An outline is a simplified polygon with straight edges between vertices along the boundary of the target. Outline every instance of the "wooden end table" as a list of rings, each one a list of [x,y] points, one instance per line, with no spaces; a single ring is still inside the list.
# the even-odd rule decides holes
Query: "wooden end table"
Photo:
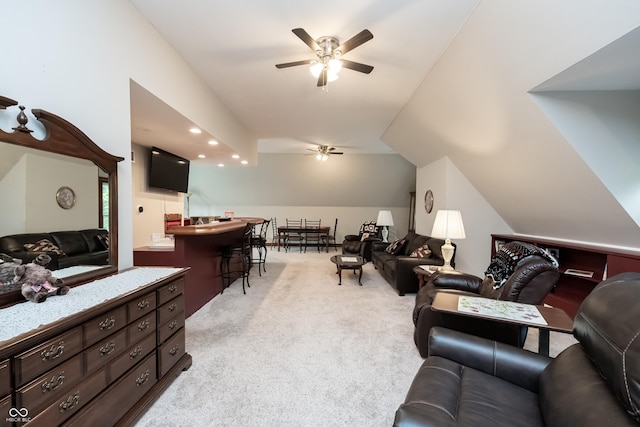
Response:
[[[438,271],[439,266],[435,265],[418,265],[412,268],[413,272],[417,275],[419,282],[419,289],[423,287],[428,281],[433,274]]]
[[[573,321],[562,309],[538,305],[531,305],[504,301],[500,301],[479,297],[468,297],[471,298],[481,298],[484,303],[494,303],[499,310],[489,315],[479,312],[460,311],[459,306],[459,295],[442,292],[436,294],[432,306],[432,310],[450,313],[476,318],[489,319],[501,322],[524,326],[533,327],[539,329],[539,334],[538,353],[547,356],[549,355],[549,332],[553,331],[572,334]],[[498,311],[505,308],[511,308],[516,309],[522,306],[526,306],[527,310],[532,307],[536,309],[545,321],[546,325],[518,317],[517,319],[511,318],[506,315],[501,315]]]
[[[365,264],[365,260],[361,256],[353,255],[333,255],[330,259],[337,267],[337,273],[335,273],[339,275],[339,281],[338,285],[341,285],[341,278],[342,270],[353,270],[355,275],[355,271],[359,272],[358,282],[361,287],[362,285],[361,281],[363,268],[361,267]]]

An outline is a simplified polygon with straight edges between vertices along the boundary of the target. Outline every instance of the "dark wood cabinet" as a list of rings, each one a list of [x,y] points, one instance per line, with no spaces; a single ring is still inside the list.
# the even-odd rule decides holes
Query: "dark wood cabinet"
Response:
[[[0,405],[20,417],[28,411],[28,425],[38,426],[77,425],[131,425],[180,373],[191,366],[191,356],[185,352],[184,277],[187,269],[174,269],[175,273],[119,295],[110,296],[105,302],[66,317],[53,324],[46,324],[37,329],[3,342],[0,351]],[[74,288],[73,292],[83,292],[82,286]],[[19,311],[18,306],[3,309]]]
[[[608,277],[624,272],[640,272],[640,252],[635,252],[595,245],[581,244],[546,238],[538,238],[530,236],[492,234],[492,257],[501,244],[512,241],[521,241],[530,243],[547,250],[558,259],[561,276],[555,287],[545,300],[547,304],[565,310],[570,316],[574,317],[581,303],[597,284]]]

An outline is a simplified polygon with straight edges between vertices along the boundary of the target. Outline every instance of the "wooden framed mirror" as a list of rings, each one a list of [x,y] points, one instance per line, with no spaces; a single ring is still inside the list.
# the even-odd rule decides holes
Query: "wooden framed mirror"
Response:
[[[89,137],[69,122],[47,111],[36,109],[30,111],[44,128],[44,136],[41,140],[33,136],[34,131],[22,106],[16,108],[18,101],[0,96],[0,114],[11,114],[16,125],[12,126],[13,132],[0,128],[0,149],[16,158],[33,152],[43,159],[38,164],[55,163],[60,174],[67,173],[66,183],[55,190],[34,195],[37,200],[29,200],[32,192],[27,189],[37,188],[37,182],[19,189],[14,188],[16,183],[29,181],[33,175],[38,176],[33,167],[26,166],[13,177],[13,181],[3,182],[7,180],[0,163],[0,193],[5,201],[18,198],[16,209],[11,210],[11,225],[4,224],[0,236],[75,230],[72,225],[79,224],[79,228],[108,230],[107,236],[94,236],[103,243],[108,254],[104,260],[91,265],[65,268],[57,270],[67,286],[74,286],[118,272],[118,219],[117,164],[125,158],[109,154],[96,145]],[[0,286],[0,308],[24,300],[19,287]],[[93,207],[83,212],[80,207],[76,207],[76,194],[74,187],[80,189],[84,186],[90,189]],[[86,170],[95,175],[95,183],[92,175],[78,175],[71,171],[75,167]],[[57,205],[37,208],[37,201],[46,197],[48,203]],[[3,189],[11,189],[13,195],[2,195]],[[78,206],[83,201],[82,196],[77,195]],[[37,219],[27,220],[27,215],[33,215]],[[83,215],[82,221],[77,221],[78,215]],[[43,182],[43,187],[52,183]],[[47,181],[45,174],[41,181]],[[55,276],[57,267],[52,270]],[[76,220],[70,215],[76,215]]]

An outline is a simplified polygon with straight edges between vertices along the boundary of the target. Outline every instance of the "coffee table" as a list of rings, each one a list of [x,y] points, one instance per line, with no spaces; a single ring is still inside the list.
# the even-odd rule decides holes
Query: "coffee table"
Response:
[[[339,276],[339,281],[338,285],[341,285],[341,278],[342,270],[353,270],[355,275],[355,271],[359,272],[358,282],[361,287],[362,285],[361,281],[362,275],[362,267],[365,263],[365,260],[361,256],[353,255],[333,255],[330,259],[337,267],[337,273]]]
[[[573,320],[561,309],[538,305],[524,305],[536,309],[540,316],[546,324],[541,324],[534,319],[528,320],[526,318],[515,318],[503,315],[497,311],[491,314],[484,314],[481,312],[475,312],[461,311],[459,305],[459,295],[443,292],[437,292],[432,305],[432,310],[437,311],[452,313],[459,315],[477,318],[491,319],[496,321],[538,328],[539,332],[538,353],[549,356],[549,349],[550,331],[554,331],[571,334],[573,329]],[[493,302],[502,310],[507,305],[511,305],[515,308],[524,304],[516,303],[505,301],[498,301],[482,298],[482,302]],[[506,314],[509,310],[503,310]]]

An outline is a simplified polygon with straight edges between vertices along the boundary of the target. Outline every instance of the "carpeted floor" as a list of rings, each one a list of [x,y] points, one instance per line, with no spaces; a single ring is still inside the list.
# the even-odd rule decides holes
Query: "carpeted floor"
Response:
[[[260,277],[254,267],[251,274],[251,286],[243,296],[241,283],[235,283],[188,319],[186,323],[186,348],[193,357],[193,367],[181,374],[138,422],[137,426],[182,426],[186,425],[221,426],[392,426],[395,411],[404,398],[407,390],[422,361],[413,343],[411,314],[415,295],[399,297],[369,262],[364,268],[363,286],[358,286],[356,277],[349,271],[343,272],[342,286],[338,286],[335,265],[328,260],[332,254],[309,252],[305,254],[269,251],[267,261],[267,272]],[[554,334],[551,339],[553,355],[571,342]],[[527,348],[537,348],[537,334],[533,329],[528,338]]]

